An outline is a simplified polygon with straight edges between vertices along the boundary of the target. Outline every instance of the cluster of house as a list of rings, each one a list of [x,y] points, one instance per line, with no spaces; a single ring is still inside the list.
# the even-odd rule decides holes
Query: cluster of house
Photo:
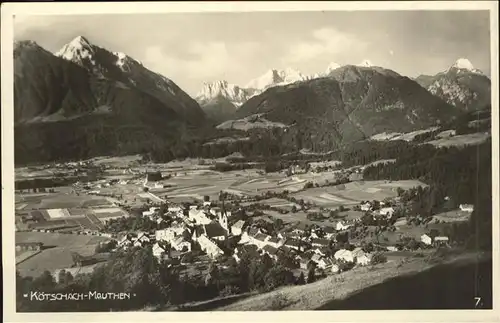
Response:
[[[395,211],[395,209],[391,206],[385,206],[385,202],[382,201],[378,202],[380,207],[374,211],[374,207],[372,203],[368,201],[369,202],[362,203],[360,206],[361,211],[368,212],[373,212],[374,216],[384,216],[390,219],[394,215]]]
[[[168,207],[167,213],[175,219],[172,225],[167,228],[155,231],[154,235],[148,235],[142,232],[135,235],[130,234],[123,237],[118,243],[118,247],[122,248],[126,248],[130,246],[136,246],[140,247],[146,244],[152,246],[153,253],[157,258],[166,257],[172,257],[190,251],[192,247],[192,242],[197,242],[200,246],[202,251],[212,258],[215,258],[225,253],[219,246],[220,242],[224,241],[231,235],[235,236],[241,233],[244,222],[239,221],[229,227],[228,222],[231,212],[227,212],[215,207],[210,207],[210,202],[204,202],[203,207],[193,205],[187,210],[182,207],[173,205]],[[153,207],[143,212],[143,216],[148,217],[159,223],[165,220],[157,214],[159,207]]]
[[[346,232],[354,225],[356,221],[339,221],[331,226],[310,228],[305,223],[299,223],[291,229],[283,230],[272,236],[267,233],[265,229],[253,226],[249,227],[245,221],[239,220],[229,226],[231,213],[212,206],[208,200],[201,205],[193,205],[186,209],[182,206],[168,205],[167,214],[175,220],[168,228],[156,230],[154,234],[148,234],[141,232],[134,235],[128,234],[118,241],[118,247],[125,248],[132,246],[151,246],[154,255],[159,258],[171,258],[180,257],[183,253],[191,251],[194,241],[198,244],[203,252],[213,259],[224,254],[222,243],[229,239],[235,238],[239,241],[232,255],[236,261],[240,261],[242,251],[248,247],[254,248],[261,254],[266,254],[271,258],[277,260],[280,251],[293,256],[300,264],[300,268],[306,268],[312,261],[320,268],[334,272],[338,272],[340,262],[366,265],[371,262],[372,254],[364,252],[360,247],[353,250],[342,249],[337,251],[333,256],[329,257],[327,252],[339,233]],[[361,204],[361,210],[370,211],[382,216],[392,217],[394,213],[394,207],[381,205],[377,210],[373,210],[371,202]],[[426,245],[439,245],[448,243],[448,237],[438,236],[432,238],[425,233],[419,239]],[[143,216],[148,217],[158,222],[164,221],[158,213],[159,207],[152,207],[143,212]]]
[[[314,228],[310,230],[306,230],[305,224],[300,223],[291,230],[280,232],[275,236],[271,236],[256,228],[251,228],[242,232],[240,246],[236,248],[233,256],[239,263],[241,252],[248,246],[252,246],[263,254],[267,254],[272,259],[277,260],[280,252],[293,256],[295,260],[299,263],[300,268],[307,269],[312,262],[319,268],[326,270],[330,270],[335,273],[340,271],[340,263],[349,263],[361,265],[366,265],[370,263],[372,255],[364,252],[361,248],[357,248],[352,251],[345,249],[338,250],[332,257],[327,256],[329,248],[332,242],[336,242],[336,235],[340,232],[345,231],[349,226],[344,227],[343,224],[338,228],[328,226],[320,228]]]

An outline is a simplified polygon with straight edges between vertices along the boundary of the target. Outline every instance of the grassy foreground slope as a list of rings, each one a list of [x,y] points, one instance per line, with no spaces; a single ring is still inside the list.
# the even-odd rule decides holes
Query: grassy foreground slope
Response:
[[[334,275],[307,285],[284,287],[271,292],[247,298],[219,308],[214,310],[235,311],[282,310],[303,310],[326,309],[335,309],[334,301],[344,300],[365,289],[389,282],[396,277],[410,276],[445,265],[451,265],[455,266],[472,264],[480,259],[490,259],[491,255],[483,254],[468,253],[437,262],[428,262],[423,258],[409,258],[405,262],[395,261],[377,265],[373,267],[360,267],[338,275]],[[364,309],[360,303],[358,309]]]

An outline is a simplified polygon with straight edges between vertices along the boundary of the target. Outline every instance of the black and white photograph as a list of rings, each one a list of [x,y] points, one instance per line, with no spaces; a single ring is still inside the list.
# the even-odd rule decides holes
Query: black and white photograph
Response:
[[[310,8],[303,2],[261,2],[234,2],[218,3],[208,1],[191,3],[190,10],[169,10],[168,4],[144,3],[148,11],[119,9],[125,3],[91,4],[79,10],[76,2],[52,11],[39,2],[40,12],[30,11],[30,4],[2,8],[2,77],[2,129],[2,201],[11,201],[3,207],[3,281],[12,287],[4,292],[14,314],[37,313],[36,319],[52,313],[139,312],[143,315],[182,312],[314,311],[332,319],[336,311],[403,310],[463,310],[493,315],[498,245],[498,2],[453,1],[441,9],[430,1],[414,6],[388,2],[349,2],[347,10],[328,1]]]

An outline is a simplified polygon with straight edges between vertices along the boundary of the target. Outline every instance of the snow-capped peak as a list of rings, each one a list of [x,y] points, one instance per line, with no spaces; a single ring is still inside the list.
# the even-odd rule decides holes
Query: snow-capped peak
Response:
[[[245,88],[262,90],[275,86],[280,85],[284,85],[308,79],[302,73],[294,69],[290,68],[287,68],[283,70],[279,70],[273,69],[269,70],[261,76],[255,79],[250,81]]]
[[[449,71],[453,69],[457,69],[460,73],[461,70],[466,70],[474,73],[478,73],[482,74],[483,73],[479,70],[474,68],[473,64],[467,59],[465,58],[460,58],[447,70]]]
[[[211,100],[221,96],[226,98],[232,102],[237,106],[241,105],[249,98],[251,94],[250,90],[243,89],[236,85],[228,83],[226,80],[218,80],[210,83],[204,82],[201,91],[195,96],[199,102]]]
[[[371,61],[367,59],[366,59],[361,62],[362,63],[357,64],[357,66],[364,67],[372,67],[373,65]]]
[[[474,70],[474,66],[472,64],[468,59],[464,58],[460,58],[451,66],[453,67],[461,69]]]
[[[328,66],[326,70],[326,74],[328,74],[334,70],[341,67],[342,66],[337,63],[333,62],[331,62]]]
[[[78,36],[62,47],[59,51],[54,54],[57,56],[69,60],[77,62],[81,62],[82,60],[87,58],[91,60],[92,56],[94,53],[94,48],[86,38],[82,36]]]

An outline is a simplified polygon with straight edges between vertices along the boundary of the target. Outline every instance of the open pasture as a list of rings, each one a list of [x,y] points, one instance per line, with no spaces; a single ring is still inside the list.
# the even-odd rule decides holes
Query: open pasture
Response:
[[[31,276],[36,277],[42,274],[46,270],[51,271],[51,272],[58,269],[71,267],[74,263],[73,261],[72,252],[76,252],[83,256],[90,256],[94,254],[95,250],[95,245],[83,245],[85,246],[63,247],[57,247],[46,249],[16,265],[16,268],[22,276]]]
[[[36,242],[40,242],[47,246],[68,247],[76,247],[88,245],[94,245],[102,241],[106,241],[110,239],[105,237],[95,236],[81,235],[71,234],[51,233],[37,232],[15,232],[15,242],[18,243]]]
[[[392,198],[397,196],[397,188],[407,189],[421,185],[426,187],[426,185],[417,181],[408,181],[359,181],[333,186],[314,188],[299,192],[293,195],[297,199],[301,199],[325,207],[337,207],[341,205],[353,205],[368,200],[382,200],[386,198]]]
[[[434,222],[438,221],[447,223],[460,222],[465,222],[469,220],[470,218],[471,213],[461,211],[461,210],[457,209],[457,210],[450,211],[437,214],[433,216],[434,220],[430,222]]]
[[[446,137],[431,141],[425,144],[431,144],[437,147],[451,147],[453,146],[458,147],[470,145],[476,145],[480,144],[484,142],[489,138],[491,138],[491,133],[486,132],[482,133],[475,133],[462,135],[458,135],[450,137]]]
[[[46,195],[33,197],[29,196],[23,196],[23,203],[28,204],[28,208],[33,209],[60,209],[81,208],[101,206],[111,205],[113,204],[106,199],[101,197],[95,197],[87,195],[79,194],[81,195],[67,194],[48,194]]]

